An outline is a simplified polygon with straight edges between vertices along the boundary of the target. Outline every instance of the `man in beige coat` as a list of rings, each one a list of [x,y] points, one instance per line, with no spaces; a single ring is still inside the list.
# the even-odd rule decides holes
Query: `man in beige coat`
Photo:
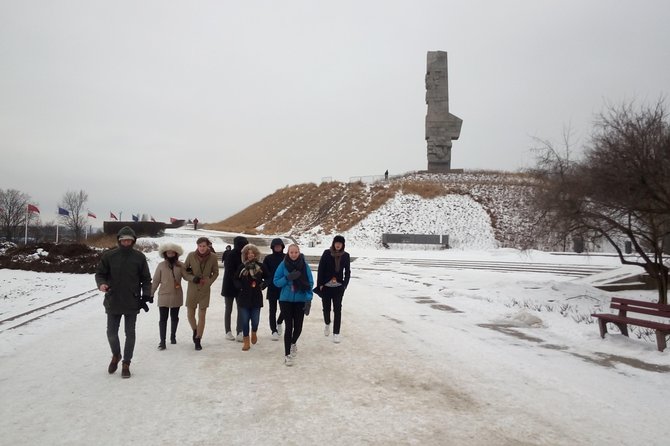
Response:
[[[206,312],[209,305],[211,286],[219,275],[218,264],[218,260],[216,254],[211,251],[209,247],[210,241],[205,237],[200,237],[197,241],[197,250],[188,254],[184,262],[184,277],[188,282],[186,305],[187,309],[187,317],[193,331],[193,339],[196,350],[202,350],[201,341],[204,332]],[[198,316],[197,323],[195,317],[196,309],[198,309]]]

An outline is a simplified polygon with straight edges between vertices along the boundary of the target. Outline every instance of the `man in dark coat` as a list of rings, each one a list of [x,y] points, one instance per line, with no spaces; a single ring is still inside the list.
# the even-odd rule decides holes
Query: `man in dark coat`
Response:
[[[336,235],[330,248],[324,251],[319,262],[316,286],[317,292],[322,299],[322,303],[325,327],[324,328],[324,335],[328,336],[330,332],[330,327],[331,319],[330,314],[332,305],[334,315],[333,322],[333,342],[340,343],[341,311],[343,296],[349,282],[351,274],[350,267],[350,256],[345,250],[345,241],[344,237],[340,235]]]
[[[280,295],[281,289],[275,286],[271,279],[268,286],[266,297],[269,303],[269,320],[272,336],[272,340],[279,340],[282,333],[283,317],[281,311],[278,319],[276,315],[278,304],[278,300]],[[285,246],[281,238],[274,238],[271,243],[271,254],[266,256],[263,260],[263,264],[267,269],[272,279],[279,264],[284,260],[285,255],[284,252]]]
[[[105,293],[103,304],[107,315],[107,336],[113,357],[107,369],[110,374],[115,372],[118,367],[118,362],[122,359],[118,332],[122,315],[124,319],[124,325],[126,338],[123,353],[122,378],[130,378],[129,366],[132,359],[136,337],[135,333],[136,319],[140,309],[147,302],[152,302],[151,293],[151,276],[145,255],[133,247],[136,241],[136,235],[130,227],[126,226],[117,233],[118,247],[104,253],[96,270],[95,279],[99,290]]]
[[[237,295],[239,290],[235,287],[234,280],[235,273],[242,263],[241,250],[249,243],[245,236],[236,236],[233,240],[233,249],[225,256],[224,263],[224,270],[222,290],[221,294],[225,299],[225,304],[224,323],[226,334],[226,339],[231,340],[237,339],[239,342],[243,342],[242,329],[242,325],[239,310],[237,311],[236,336],[232,336],[231,325],[231,319],[233,304]]]

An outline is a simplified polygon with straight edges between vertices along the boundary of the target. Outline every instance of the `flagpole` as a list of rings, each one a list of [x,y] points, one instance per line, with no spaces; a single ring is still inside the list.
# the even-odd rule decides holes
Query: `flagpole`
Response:
[[[24,245],[27,245],[27,241],[28,225],[28,219],[29,213],[26,209],[26,216],[25,220],[26,220],[25,230],[25,234]]]
[[[57,219],[56,230],[56,238],[55,243],[58,244],[59,234],[59,226],[58,221]]]

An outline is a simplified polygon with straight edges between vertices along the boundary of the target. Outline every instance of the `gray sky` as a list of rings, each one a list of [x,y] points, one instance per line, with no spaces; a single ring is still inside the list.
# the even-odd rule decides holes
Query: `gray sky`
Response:
[[[424,140],[426,51],[448,51],[450,111],[464,120],[460,139],[453,144],[452,167],[514,171],[532,165],[533,136],[560,142],[564,126],[570,125],[576,142],[586,143],[594,116],[607,105],[632,100],[649,104],[670,92],[670,1],[575,0],[549,1],[244,1],[60,1],[0,0],[0,189],[14,188],[29,194],[40,207],[43,220],[53,220],[57,205],[66,191],[83,189],[89,193],[89,206],[100,222],[111,212],[151,214],[158,219],[198,217],[202,221],[219,221],[286,185],[320,181],[324,176],[347,182],[352,177],[426,169],[426,145]]]

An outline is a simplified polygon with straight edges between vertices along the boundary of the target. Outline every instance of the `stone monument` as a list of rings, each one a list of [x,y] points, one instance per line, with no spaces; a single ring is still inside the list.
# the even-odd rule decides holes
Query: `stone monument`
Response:
[[[448,78],[447,61],[447,52],[441,51],[428,51],[427,56],[427,70],[425,79],[427,112],[426,119],[426,132],[428,168],[428,172],[451,172],[451,155],[452,141],[459,138],[462,124],[462,120],[449,112]]]

